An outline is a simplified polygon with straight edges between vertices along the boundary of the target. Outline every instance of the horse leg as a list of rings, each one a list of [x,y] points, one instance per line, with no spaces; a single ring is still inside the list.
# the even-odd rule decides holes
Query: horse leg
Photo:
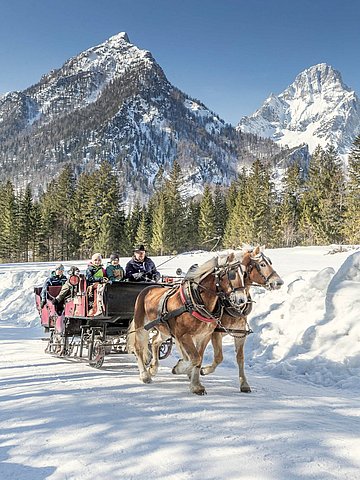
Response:
[[[175,338],[175,342],[177,350],[178,350],[179,354],[183,357],[179,359],[177,363],[172,369],[172,373],[175,374],[187,374],[190,380],[190,378],[192,370],[192,364],[188,356],[181,343]]]
[[[190,361],[192,366],[190,374],[190,385],[189,387],[191,392],[198,395],[202,395],[206,394],[205,387],[201,384],[200,379],[200,369],[203,355],[196,348],[192,338],[190,334],[186,334],[181,337],[181,342],[179,339],[179,343],[181,343],[182,348],[186,353]]]
[[[139,371],[140,376],[140,380],[146,383],[151,383],[152,379],[150,374],[147,370],[146,366],[149,358],[148,343],[149,336],[147,331],[143,328],[136,328],[136,324],[135,319],[130,323],[129,332],[127,338],[127,348],[129,353],[135,353],[137,360]]]
[[[157,331],[155,335],[151,338],[151,348],[152,356],[150,365],[148,370],[151,376],[155,376],[157,374],[159,365],[159,353],[160,347],[163,341],[163,337],[161,333],[162,332]]]
[[[213,373],[219,364],[222,363],[223,359],[222,342],[222,334],[218,332],[214,332],[211,337],[211,341],[213,348],[213,352],[214,356],[213,361],[211,365],[207,365],[201,368],[200,373],[202,375],[207,375]]]
[[[234,337],[235,348],[236,354],[236,358],[238,365],[239,373],[240,391],[246,393],[250,393],[251,389],[247,381],[245,373],[244,364],[244,347],[246,339],[246,336],[242,337]]]

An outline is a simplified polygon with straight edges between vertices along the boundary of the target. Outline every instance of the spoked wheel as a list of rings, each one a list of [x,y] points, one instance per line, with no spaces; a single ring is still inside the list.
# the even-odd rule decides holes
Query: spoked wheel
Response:
[[[159,354],[159,360],[162,360],[167,358],[170,354],[172,350],[173,341],[171,337],[168,339],[160,345]]]
[[[94,345],[93,349],[89,349],[89,365],[94,368],[101,368],[103,364],[105,356],[105,352],[106,352],[105,348],[101,341],[96,341]]]

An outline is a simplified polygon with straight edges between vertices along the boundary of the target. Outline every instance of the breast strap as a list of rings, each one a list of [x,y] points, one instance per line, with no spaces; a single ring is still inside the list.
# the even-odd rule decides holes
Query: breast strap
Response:
[[[170,332],[170,328],[168,321],[185,313],[189,313],[197,319],[206,323],[211,323],[218,322],[222,316],[223,312],[223,308],[218,300],[215,312],[208,312],[203,303],[198,303],[198,301],[194,301],[194,296],[201,298],[199,295],[192,292],[190,281],[185,281],[179,286],[172,287],[170,291],[165,291],[160,300],[158,310],[158,317],[144,326],[147,331],[159,324],[166,324]],[[167,310],[167,305],[168,299],[178,291],[179,289],[180,298],[183,304],[182,306],[174,310],[170,311]]]

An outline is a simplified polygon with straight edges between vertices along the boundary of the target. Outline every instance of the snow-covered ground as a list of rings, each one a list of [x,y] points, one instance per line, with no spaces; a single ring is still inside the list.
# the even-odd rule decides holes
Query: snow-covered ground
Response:
[[[187,378],[171,375],[171,368],[176,361],[176,352],[161,363],[159,374],[151,385],[140,384],[135,358],[130,355],[107,356],[101,370],[94,370],[86,364],[55,358],[44,353],[45,344],[34,305],[33,287],[42,283],[52,266],[48,264],[0,265],[0,480],[93,480],[97,479],[148,480],[156,479],[181,480],[231,480],[360,479],[360,411],[358,398],[360,387],[360,249],[353,248],[331,255],[332,247],[298,247],[266,251],[285,283],[281,290],[272,292],[253,287],[254,308],[249,323],[254,332],[248,339],[246,346],[246,372],[253,393],[240,394],[231,337],[225,340],[225,360],[215,373],[202,379],[209,395],[202,397],[189,394]],[[212,254],[198,252],[177,257],[159,267],[163,274],[173,274],[179,266],[185,271],[191,264],[204,262]],[[167,258],[153,258],[159,266]],[[206,354],[207,362],[211,357],[210,347]],[[80,261],[79,265],[83,270],[87,264]]]

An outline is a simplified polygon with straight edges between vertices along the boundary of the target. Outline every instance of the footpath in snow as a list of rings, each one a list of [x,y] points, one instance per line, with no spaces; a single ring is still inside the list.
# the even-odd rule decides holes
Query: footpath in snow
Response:
[[[253,393],[240,395],[231,337],[225,341],[225,360],[214,374],[203,379],[209,395],[201,397],[189,394],[187,378],[171,375],[171,368],[176,361],[176,353],[161,363],[160,371],[151,386],[140,383],[134,357],[130,355],[107,356],[102,370],[94,370],[86,364],[57,358],[44,354],[45,343],[41,339],[44,335],[39,326],[32,292],[34,284],[41,284],[51,266],[44,264],[25,266],[0,266],[0,478],[22,480],[89,480],[107,478],[127,480],[154,479],[186,480],[251,479],[270,480],[315,479],[358,479],[360,470],[360,411],[359,404],[360,350],[359,309],[360,273],[360,250],[353,249],[332,255],[328,247],[267,250],[275,268],[285,281],[284,287],[275,293],[253,288],[255,304],[250,320],[254,334],[249,337],[246,346],[246,372]],[[208,258],[208,252],[181,256],[163,265],[162,273],[173,273],[179,266],[186,270],[191,264]],[[210,348],[206,354],[208,361],[211,356]]]

